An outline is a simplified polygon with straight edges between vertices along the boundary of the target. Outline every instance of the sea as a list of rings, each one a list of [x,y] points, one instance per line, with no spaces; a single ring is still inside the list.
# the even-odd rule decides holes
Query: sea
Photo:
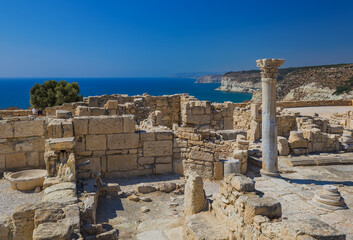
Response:
[[[136,95],[146,93],[153,96],[169,95],[179,93],[187,93],[201,100],[207,100],[213,102],[218,102],[231,101],[235,103],[239,103],[251,99],[252,95],[245,93],[237,93],[216,91],[215,89],[221,85],[219,84],[203,84],[195,83],[195,79],[189,78],[0,78],[0,108],[5,109],[9,107],[16,107],[24,109],[30,107],[30,90],[35,83],[42,83],[48,80],[65,80],[68,82],[77,82],[80,88],[80,92],[84,97],[101,95],[106,94],[121,94]]]

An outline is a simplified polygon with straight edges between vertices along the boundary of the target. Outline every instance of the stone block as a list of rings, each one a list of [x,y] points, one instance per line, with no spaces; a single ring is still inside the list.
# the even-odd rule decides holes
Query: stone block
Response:
[[[65,110],[56,110],[56,118],[59,119],[67,119],[72,118],[72,112]]]
[[[156,164],[155,167],[155,173],[157,174],[172,173],[173,171],[173,164],[171,163],[167,164]]]
[[[48,148],[49,149],[58,151],[65,150],[70,150],[74,149],[75,143],[75,138],[73,137],[70,137],[66,138],[55,138],[47,139],[46,141],[46,145]]]
[[[0,121],[0,134],[1,138],[12,138],[14,137],[13,133],[13,129],[11,123],[9,123],[5,121]]]
[[[217,180],[222,180],[223,178],[223,162],[219,161],[218,162],[214,162],[214,179]]]
[[[189,155],[190,159],[196,160],[209,161],[213,161],[214,159],[214,155],[211,153],[202,151],[192,150],[191,150]]]
[[[73,228],[71,225],[67,224],[63,221],[60,221],[56,222],[48,222],[41,224],[36,228],[34,229],[33,234],[33,240],[39,240],[58,239],[70,239],[71,235],[73,232]]]
[[[155,163],[172,163],[172,157],[170,156],[166,156],[168,157],[156,157],[155,159]]]
[[[234,176],[231,181],[231,184],[237,191],[242,192],[250,192],[255,191],[255,182],[254,180],[250,178],[245,176],[246,175],[237,175],[239,176]]]
[[[185,207],[185,213],[184,211],[185,216],[189,216],[198,213],[204,208],[206,199],[203,187],[203,184],[202,177],[199,176],[189,175],[186,182],[185,189],[185,193],[184,197],[185,197],[184,203]]]
[[[132,170],[137,168],[137,155],[135,154],[127,154],[125,155],[109,155],[108,157],[108,161],[107,172],[114,171],[121,171]]]
[[[74,136],[73,131],[73,125],[72,121],[66,121],[62,123],[62,127],[63,137],[72,137]]]
[[[31,167],[39,167],[40,163],[40,159],[39,154],[38,152],[30,152],[28,153],[27,154],[27,165]]]
[[[164,141],[158,141],[148,142],[144,142],[143,147],[144,152],[144,156],[148,157],[153,156],[172,156],[173,152],[173,145],[171,140],[166,140]]]
[[[124,121],[123,117],[119,116],[100,116],[98,117],[91,117],[89,120],[89,134],[107,134],[122,133],[123,131],[123,125]]]
[[[15,153],[7,154],[6,157],[6,168],[8,169],[17,168],[21,168],[26,167],[26,156],[24,152],[20,153]]]
[[[48,138],[59,138],[63,137],[62,125],[63,124],[61,123],[65,121],[62,119],[53,119],[48,123],[47,128]]]
[[[278,136],[277,138],[277,142],[278,152],[280,156],[285,156],[289,155],[290,150],[289,147],[287,139],[284,137]]]
[[[173,132],[171,131],[157,131],[155,132],[156,138],[157,141],[166,140],[172,140],[173,138]]]
[[[90,116],[100,116],[107,115],[107,110],[105,108],[93,107],[89,109],[90,111]]]
[[[34,119],[36,120],[28,121],[15,121],[13,126],[14,128],[14,137],[24,137],[39,136],[43,136],[44,134],[44,120],[38,119]]]
[[[107,146],[109,150],[120,149],[125,149],[138,148],[139,146],[139,134],[137,133],[127,133],[125,134],[115,134],[107,135]]]
[[[134,133],[135,131],[135,127],[136,123],[135,116],[133,115],[123,115],[123,132],[126,133]]]
[[[154,164],[155,160],[154,157],[140,157],[138,160],[138,164],[141,165],[150,164]]]
[[[225,117],[224,120],[224,129],[227,130],[233,129],[233,117]]]
[[[151,131],[146,131],[142,130],[141,132],[140,130],[140,137],[142,142],[150,141],[154,141],[156,140],[155,136],[155,132],[153,131],[149,132]]]
[[[29,151],[33,151],[33,143],[28,141],[26,142],[19,142],[16,144],[15,145],[15,151],[18,152]]]
[[[73,128],[75,136],[80,135],[84,135],[88,134],[88,126],[89,118],[87,117],[77,117],[73,118]]]
[[[117,109],[118,107],[118,101],[116,100],[108,100],[104,106],[105,109]]]
[[[6,157],[5,159],[5,154],[0,154],[0,169],[5,169],[6,163],[6,159],[5,161]]]
[[[75,151],[78,152],[85,151],[86,149],[86,142],[85,137],[81,135],[82,136],[76,136],[75,139]]]
[[[173,172],[178,174],[180,175],[184,175],[183,162],[180,158],[179,160],[174,160],[173,163]]]
[[[104,135],[87,135],[86,138],[86,150],[106,150],[106,136]]]
[[[241,172],[240,160],[238,159],[230,158],[226,160],[225,160],[223,166],[224,171],[223,172],[224,176],[226,176],[233,173],[237,173],[240,174]]]
[[[266,216],[270,219],[276,218],[280,218],[282,215],[281,204],[275,199],[271,197],[267,197],[265,196],[261,198],[257,197],[251,197],[246,199],[245,204],[244,219],[246,223],[250,224],[254,221],[253,220],[256,215]]]
[[[0,144],[0,153],[14,153],[14,147],[13,145],[9,143],[4,143],[6,144]]]

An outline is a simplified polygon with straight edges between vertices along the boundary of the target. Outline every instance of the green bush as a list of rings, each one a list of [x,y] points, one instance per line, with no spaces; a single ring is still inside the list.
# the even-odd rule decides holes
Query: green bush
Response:
[[[336,91],[332,94],[337,95],[339,95],[343,93],[348,93],[352,90],[353,82],[353,77],[350,78],[346,81],[345,81],[343,85],[340,85],[336,87]]]
[[[51,106],[61,105],[65,103],[80,101],[83,99],[82,95],[79,95],[80,89],[77,82],[70,83],[66,82],[67,81],[62,80],[58,82],[55,80],[49,80],[41,84],[36,83],[30,91],[30,104],[39,110],[43,110],[47,107],[53,107]]]

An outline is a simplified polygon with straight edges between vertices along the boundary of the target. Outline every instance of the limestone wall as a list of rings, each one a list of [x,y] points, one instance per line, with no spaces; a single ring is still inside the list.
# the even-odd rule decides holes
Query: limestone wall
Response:
[[[182,97],[181,102],[181,123],[183,126],[192,127],[200,129],[207,129],[224,130],[233,129],[233,111],[234,107],[232,102],[216,103],[212,103],[208,101],[200,101],[192,97]]]
[[[326,101],[302,101],[284,102],[277,102],[277,107],[291,108],[296,107],[304,107],[323,106],[352,106],[352,100],[328,100]]]
[[[90,160],[91,164],[87,165],[85,169],[102,173],[104,177],[122,177],[173,172],[172,160],[173,148],[173,134],[171,130],[164,130],[136,131],[135,126],[136,122],[134,116],[130,115],[114,116],[84,117],[77,117],[73,118],[73,126],[76,139],[76,145],[75,150],[77,162],[80,163]],[[78,177],[87,177],[88,172],[83,172]]]
[[[32,111],[30,110],[25,110],[21,109],[19,110],[0,110],[0,117],[12,117],[25,116],[32,115]]]
[[[38,118],[34,119],[29,117],[21,117],[17,118],[12,118],[0,121],[0,171],[15,169],[32,168],[44,167],[44,151],[45,129],[45,122],[44,118]]]

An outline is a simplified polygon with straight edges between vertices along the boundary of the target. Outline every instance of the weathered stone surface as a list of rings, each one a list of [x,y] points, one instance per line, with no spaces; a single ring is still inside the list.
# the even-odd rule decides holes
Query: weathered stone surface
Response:
[[[97,235],[101,233],[102,233],[103,230],[102,225],[103,224],[87,224],[83,226],[83,230],[86,234],[91,235]]]
[[[286,156],[288,155],[290,151],[287,139],[284,137],[278,136],[277,139],[277,145],[278,151],[280,156]]]
[[[106,136],[104,135],[87,135],[86,138],[86,150],[106,150]]]
[[[44,134],[44,121],[40,119],[34,119],[36,120],[28,121],[15,121],[13,126],[14,130],[14,137],[22,137],[39,136],[43,136]]]
[[[229,234],[226,227],[219,220],[209,213],[205,212],[206,213],[201,213],[189,216],[186,219],[186,224],[185,229],[186,235],[184,239],[189,240],[229,240]]]
[[[256,215],[260,215],[265,216],[271,219],[274,218],[280,218],[282,215],[281,204],[275,199],[271,197],[267,197],[265,196],[261,198],[255,197],[250,197],[245,200],[245,207],[244,218],[245,222],[250,224],[252,223],[255,216]]]
[[[13,129],[11,123],[9,123],[5,121],[0,121],[0,134],[1,138],[13,138],[14,134],[13,133]]]
[[[40,224],[47,222],[56,222],[65,217],[63,210],[60,208],[44,208],[42,209],[37,209],[35,212],[34,218],[34,222],[35,226],[38,226]]]
[[[205,204],[205,194],[203,188],[203,182],[201,177],[199,176],[189,175],[185,186],[185,202],[184,200],[185,208],[185,215],[187,216],[198,213],[204,208]]]
[[[87,195],[84,201],[83,209],[80,213],[81,219],[84,223],[95,224],[96,222],[96,213],[98,202],[98,194],[92,193]]]
[[[216,162],[214,162],[214,179],[217,180],[222,180],[223,178],[223,163],[220,161]]]
[[[138,148],[139,146],[139,134],[137,133],[128,133],[126,134],[117,134],[107,135],[107,145],[109,150],[120,149],[125,149]]]
[[[224,161],[224,176],[226,176],[230,174],[237,173],[241,173],[241,171],[240,160],[238,159],[230,158]]]
[[[156,188],[156,190],[163,192],[167,192],[168,193],[174,191],[176,188],[176,184],[172,182],[159,182],[161,183],[157,183]]]
[[[236,175],[238,176],[234,176],[231,181],[231,184],[237,191],[242,192],[251,192],[255,190],[255,182],[254,180],[250,178],[245,176],[246,175]]]
[[[64,110],[56,110],[56,118],[61,119],[67,119],[72,118],[72,113],[70,111]]]
[[[27,204],[25,205],[15,206],[14,212],[12,216],[14,229],[13,235],[13,239],[16,240],[32,240],[32,236],[34,228],[34,216],[35,212],[39,207],[39,205],[33,204]]]
[[[65,222],[57,222],[55,223],[50,222],[41,224],[34,230],[33,235],[33,240],[63,240],[70,239],[71,234],[73,233],[73,229],[72,226],[65,224]]]
[[[91,117],[89,120],[89,134],[107,134],[122,133],[123,131],[123,121],[124,121],[123,117],[119,116],[100,116],[98,117]]]
[[[154,185],[153,184],[141,183],[135,186],[135,191],[141,193],[145,194],[148,193],[156,191],[156,189]]]
[[[291,131],[290,134],[288,141],[288,143],[291,149],[302,148],[306,148],[308,147],[308,143],[306,139],[303,137],[303,133],[299,131]]]
[[[11,218],[9,216],[3,215],[1,216],[0,217],[0,239],[7,240],[11,240],[12,238],[12,233],[11,229],[12,227]]]
[[[123,132],[126,133],[134,133],[135,131],[135,127],[136,123],[135,116],[133,115],[123,115],[124,120],[123,121]]]
[[[77,117],[73,118],[73,127],[75,136],[80,135],[84,135],[88,134],[88,124],[89,118],[87,117]]]
[[[102,233],[96,236],[96,240],[116,240],[118,239],[117,232],[115,229],[112,229],[112,230]]]
[[[156,164],[155,167],[155,173],[158,174],[171,173],[173,170],[173,164],[171,163],[167,164]]]
[[[73,189],[66,188],[50,191],[52,188],[60,184],[56,184],[44,190],[43,202],[58,203],[63,203],[70,204],[75,203],[77,202],[76,191],[72,190]],[[47,191],[48,193],[44,192]]]
[[[215,160],[214,159],[214,158],[213,154],[208,152],[202,151],[191,150],[189,157],[194,160],[211,161]]]
[[[26,157],[25,153],[21,152],[23,153],[17,153],[7,154],[6,157],[6,168],[9,169],[14,168],[18,168],[25,167],[26,165]]]
[[[123,171],[135,169],[137,168],[137,155],[135,154],[127,154],[125,155],[108,155],[108,166],[109,171]]]
[[[294,239],[298,239],[309,240],[313,239],[342,240],[346,239],[346,235],[338,233],[336,229],[329,225],[317,219],[303,219],[299,221],[290,221],[284,224],[283,228],[283,233],[290,236]]]
[[[58,151],[65,150],[71,150],[74,148],[75,144],[75,138],[73,137],[70,137],[66,138],[54,138],[48,139],[46,140],[46,144],[49,148],[49,149]]]
[[[144,142],[143,147],[144,152],[144,156],[148,157],[153,156],[170,156],[173,154],[173,150],[172,141],[166,140],[162,141],[160,141]]]

